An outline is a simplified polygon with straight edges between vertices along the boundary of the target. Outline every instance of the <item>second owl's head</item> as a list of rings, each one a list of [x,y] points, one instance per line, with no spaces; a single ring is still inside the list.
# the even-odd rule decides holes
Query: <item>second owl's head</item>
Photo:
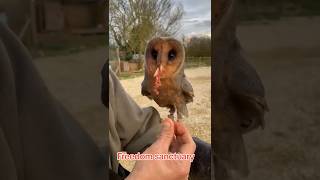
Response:
[[[145,56],[146,66],[146,70],[151,74],[155,73],[158,68],[160,68],[162,72],[161,71],[161,76],[162,78],[166,78],[167,76],[171,76],[177,73],[183,67],[185,56],[185,52],[184,47],[181,42],[173,38],[169,37],[156,37],[149,41],[146,48]]]

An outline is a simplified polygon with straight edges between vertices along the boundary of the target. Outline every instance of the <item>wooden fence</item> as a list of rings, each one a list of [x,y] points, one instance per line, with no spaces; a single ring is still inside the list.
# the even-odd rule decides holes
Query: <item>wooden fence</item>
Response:
[[[186,61],[185,66],[187,68],[198,67],[207,66],[211,66],[211,57],[186,57]]]
[[[186,61],[185,66],[187,68],[201,67],[206,66],[211,66],[211,57],[186,57]],[[121,61],[121,71],[124,72],[130,72],[139,71],[143,68],[141,63],[129,63],[125,61]],[[111,67],[114,71],[117,69],[118,63],[117,61],[110,61],[109,63]]]

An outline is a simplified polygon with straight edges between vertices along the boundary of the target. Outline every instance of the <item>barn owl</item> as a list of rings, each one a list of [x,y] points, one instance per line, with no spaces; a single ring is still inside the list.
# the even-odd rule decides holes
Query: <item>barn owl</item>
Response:
[[[145,55],[145,74],[144,79],[141,85],[142,86],[141,93],[142,95],[154,100],[160,107],[166,107],[170,109],[169,111],[170,113],[168,117],[174,120],[174,114],[177,110],[177,119],[180,120],[184,117],[182,116],[188,117],[188,112],[186,104],[193,101],[194,94],[192,86],[186,77],[184,73],[185,53],[182,43],[177,40],[173,38],[167,37],[158,37],[151,40],[147,45]]]

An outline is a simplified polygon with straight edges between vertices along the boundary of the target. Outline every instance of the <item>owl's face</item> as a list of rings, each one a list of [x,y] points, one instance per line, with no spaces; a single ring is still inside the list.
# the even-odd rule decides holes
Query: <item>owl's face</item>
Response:
[[[146,57],[146,69],[150,75],[154,75],[158,73],[160,73],[160,78],[165,78],[174,76],[180,69],[183,65],[185,56],[184,48],[182,44],[177,40],[172,38],[163,37],[159,37],[151,40],[148,44],[146,50],[145,59]]]

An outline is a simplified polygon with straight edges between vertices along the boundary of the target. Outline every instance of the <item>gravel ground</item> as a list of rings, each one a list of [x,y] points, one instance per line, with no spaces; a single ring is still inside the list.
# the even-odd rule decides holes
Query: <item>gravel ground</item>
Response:
[[[260,75],[266,89],[266,97],[271,111],[266,115],[266,128],[263,130],[258,130],[245,136],[245,139],[251,172],[248,180],[316,180],[320,179],[319,166],[320,168],[320,130],[320,104],[319,100],[320,96],[320,17],[312,18],[290,18],[264,24],[257,24],[240,26],[238,32],[241,41],[251,63],[253,64]]]
[[[100,100],[100,88],[101,84],[100,71],[107,58],[107,48],[104,47],[69,55],[34,59],[34,61],[41,75],[48,87],[50,92],[54,95],[81,124],[98,144],[101,146],[105,145],[107,135],[106,130],[106,109],[102,104]]]

